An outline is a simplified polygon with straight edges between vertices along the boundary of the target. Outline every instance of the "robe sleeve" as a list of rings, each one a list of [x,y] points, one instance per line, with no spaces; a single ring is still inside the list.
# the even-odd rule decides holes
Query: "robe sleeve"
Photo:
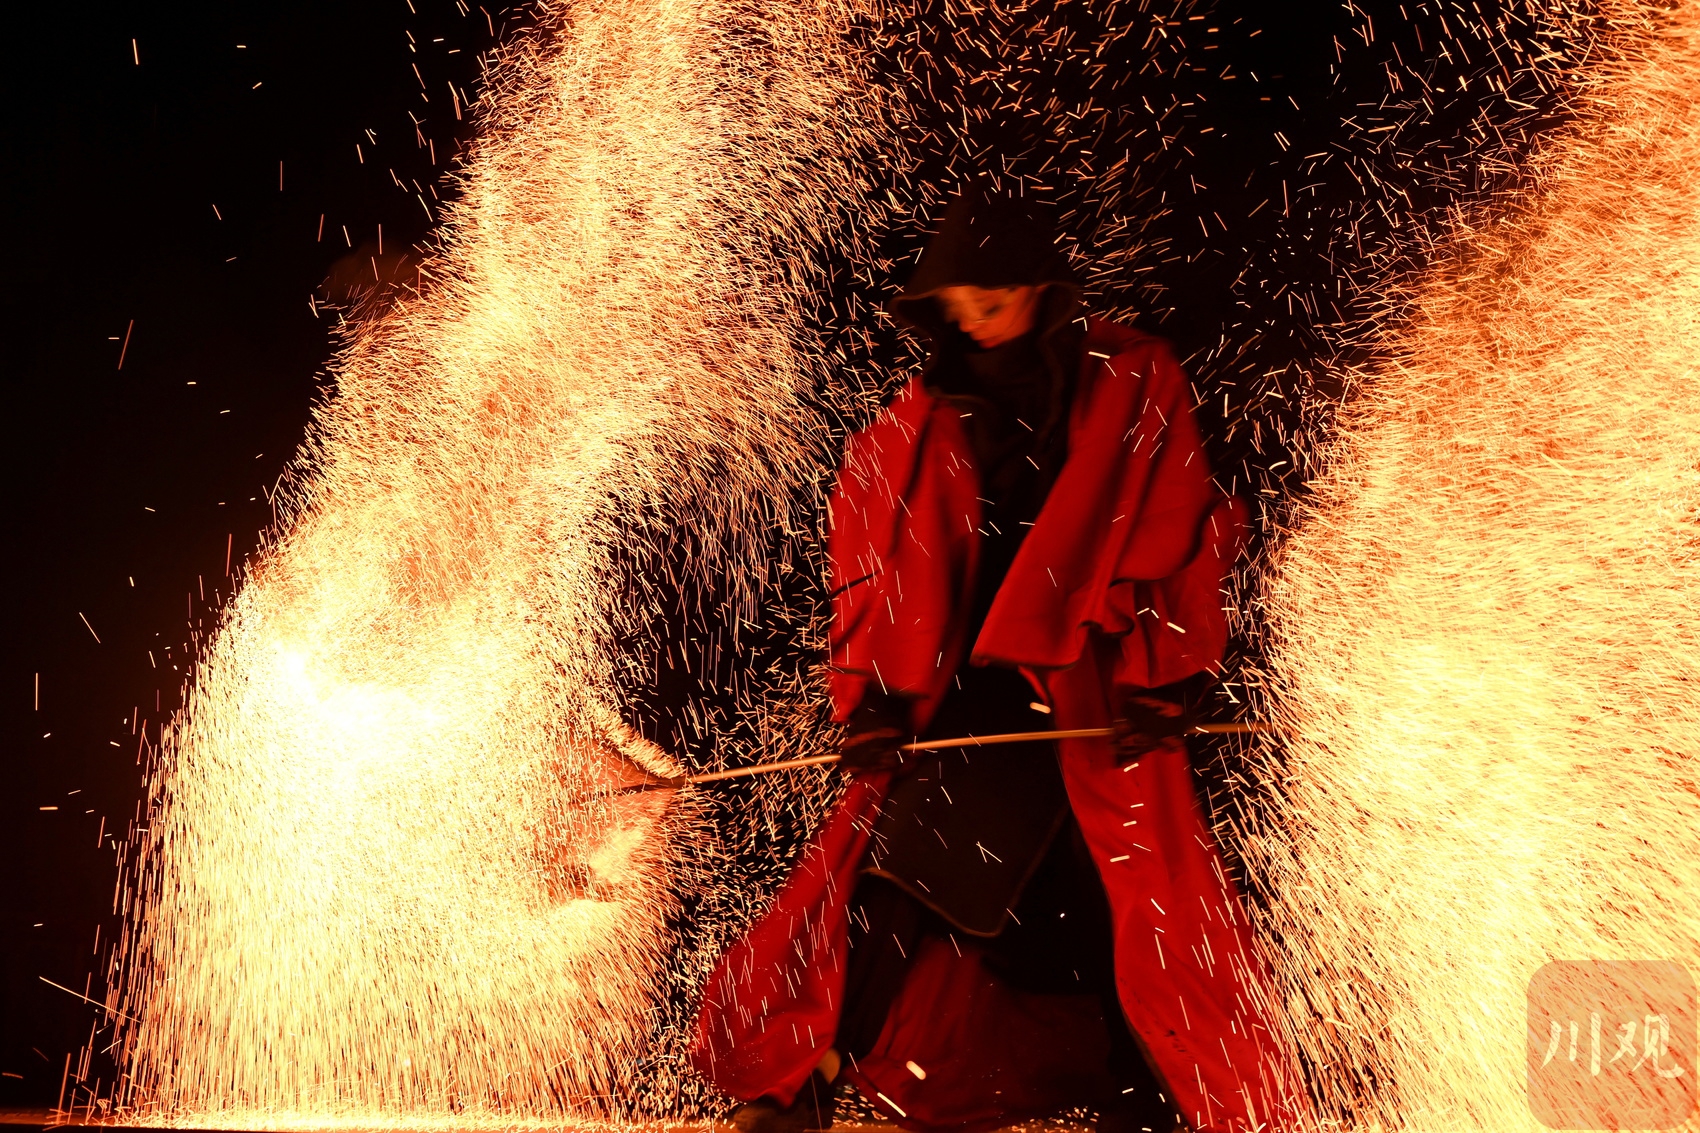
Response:
[[[829,631],[831,694],[835,720],[846,721],[871,685],[910,701],[912,727],[924,728],[960,658],[962,609],[958,598],[973,576],[979,541],[973,536],[980,519],[975,479],[962,454],[967,442],[953,413],[939,414],[932,399],[911,385],[872,426],[851,438],[831,502],[829,549],[834,616]]]
[[[1228,639],[1224,586],[1244,541],[1245,509],[1239,501],[1227,496],[1214,484],[1191,404],[1190,387],[1179,364],[1166,347],[1156,348],[1144,362],[1143,401],[1132,431],[1151,446],[1146,468],[1123,501],[1134,522],[1115,562],[1101,609],[1100,631],[1120,641],[1111,682],[1121,687],[1156,687],[1218,667]]]

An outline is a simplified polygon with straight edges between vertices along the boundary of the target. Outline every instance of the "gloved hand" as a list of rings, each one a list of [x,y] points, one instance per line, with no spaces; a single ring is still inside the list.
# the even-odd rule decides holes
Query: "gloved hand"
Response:
[[[883,693],[869,692],[851,715],[841,747],[840,769],[851,774],[865,774],[896,769],[904,763],[908,754],[898,750],[899,746],[909,741],[909,705],[903,698]]]
[[[1117,764],[1132,763],[1148,752],[1164,745],[1166,741],[1183,736],[1197,723],[1180,704],[1153,695],[1131,694],[1124,699],[1117,717],[1112,723],[1113,733],[1112,742]]]

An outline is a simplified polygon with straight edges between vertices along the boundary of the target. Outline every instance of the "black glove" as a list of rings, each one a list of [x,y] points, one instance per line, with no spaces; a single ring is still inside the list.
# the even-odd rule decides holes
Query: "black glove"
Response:
[[[1124,764],[1135,761],[1148,752],[1163,745],[1168,740],[1186,735],[1197,723],[1182,705],[1155,695],[1133,694],[1124,699],[1119,714],[1112,724],[1113,732],[1112,742],[1117,763]]]
[[[884,693],[869,692],[850,716],[842,742],[839,769],[854,774],[865,774],[896,769],[904,763],[908,753],[899,751],[899,746],[910,741],[909,704],[903,698]]]

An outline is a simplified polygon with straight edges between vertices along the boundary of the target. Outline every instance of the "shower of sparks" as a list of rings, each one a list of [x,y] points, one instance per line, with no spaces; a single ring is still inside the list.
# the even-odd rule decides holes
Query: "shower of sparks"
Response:
[[[483,128],[435,252],[414,289],[352,331],[283,501],[285,516],[202,656],[186,708],[162,744],[138,880],[128,897],[137,931],[118,963],[126,1030],[116,1103],[137,1119],[237,1126],[431,1117],[472,1123],[626,1114],[649,1103],[630,1087],[653,1035],[675,895],[667,847],[691,841],[693,813],[664,794],[610,794],[635,769],[677,774],[684,767],[622,723],[621,671],[661,662],[628,647],[667,614],[658,595],[680,593],[671,541],[689,535],[689,570],[733,582],[726,608],[753,623],[798,494],[817,480],[827,433],[812,400],[825,368],[805,325],[823,248],[855,246],[842,218],[879,215],[859,194],[858,159],[886,119],[847,54],[851,6],[607,0],[536,12],[538,27],[504,48],[487,81]],[[717,752],[720,759],[781,758],[811,737],[781,723],[811,708],[816,686],[799,683],[786,695],[742,706],[767,727],[765,748]]]
[[[1700,664],[1700,416],[1700,178],[1700,4],[1611,9],[1612,30],[1574,97],[1574,120],[1540,146],[1518,207],[1457,221],[1435,264],[1402,298],[1405,319],[1353,379],[1356,387],[1262,595],[1269,638],[1267,704],[1298,737],[1266,771],[1273,786],[1256,813],[1246,856],[1272,901],[1264,920],[1288,1009],[1287,1025],[1328,1113],[1348,1128],[1533,1129],[1525,1072],[1525,990],[1549,959],[1675,960],[1692,966],[1700,955],[1700,708],[1693,677]],[[1658,1080],[1619,1071],[1613,1079],[1625,1104]]]
[[[806,771],[688,797],[607,790],[631,778],[820,753],[820,523],[835,441],[897,383],[915,351],[879,312],[963,175],[1055,200],[1095,312],[1134,318],[1182,344],[1223,488],[1257,501],[1262,536],[1277,535],[1289,486],[1322,467],[1252,613],[1254,660],[1222,685],[1225,704],[1246,683],[1300,738],[1244,779],[1281,784],[1248,803],[1238,846],[1262,895],[1287,1032],[1326,1111],[1353,1126],[1521,1128],[1522,984],[1548,955],[1692,956],[1693,793],[1680,684],[1690,650],[1683,531],[1697,508],[1681,413],[1694,392],[1681,353],[1693,304],[1693,7],[1599,21],[1566,4],[1396,4],[1401,20],[1344,5],[1303,106],[1279,84],[1289,48],[1265,48],[1263,6],[1156,0],[1028,0],[1018,4],[592,0],[544,7],[488,69],[479,136],[427,266],[386,312],[355,321],[266,548],[203,651],[185,710],[162,738],[138,861],[119,894],[133,928],[110,957],[121,1079],[109,1094],[131,1119],[207,1126],[524,1125],[688,1110],[709,1099],[676,1056],[696,989],[725,940],[747,923],[830,798],[830,776]],[[1365,344],[1357,326],[1394,325],[1329,444],[1306,447],[1336,405],[1325,360]],[[1476,207],[1565,115],[1509,222]],[[1442,244],[1443,265],[1388,302],[1389,280],[1434,253],[1434,214],[1481,215]],[[92,1102],[91,1044],[65,1076]]]

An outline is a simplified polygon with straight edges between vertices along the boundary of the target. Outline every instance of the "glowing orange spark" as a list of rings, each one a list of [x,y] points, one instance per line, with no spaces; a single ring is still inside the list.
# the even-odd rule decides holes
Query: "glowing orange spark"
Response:
[[[1453,233],[1450,255],[1410,293],[1410,318],[1366,373],[1264,591],[1271,632],[1270,703],[1294,734],[1255,821],[1251,861],[1274,901],[1265,918],[1293,1042],[1307,1055],[1321,1100],[1347,1128],[1537,1129],[1525,1088],[1525,987],[1550,958],[1678,959],[1692,965],[1700,952],[1700,795],[1694,787],[1700,713],[1692,678],[1700,659],[1700,576],[1695,527],[1700,497],[1700,371],[1694,366],[1700,259],[1700,4],[1652,7],[1610,6],[1613,50],[1578,91],[1576,123],[1548,142],[1518,208]],[[1625,1099],[1648,1087],[1646,1077],[1621,1079]]]
[[[616,641],[655,614],[634,599],[628,572],[665,568],[668,533],[687,524],[698,544],[693,568],[733,580],[733,608],[747,608],[773,570],[764,524],[814,477],[824,425],[808,400],[825,373],[804,329],[821,246],[856,242],[840,217],[878,215],[858,197],[857,154],[882,125],[847,48],[851,6],[607,1],[541,8],[539,30],[508,48],[491,75],[482,135],[417,292],[353,331],[282,503],[286,519],[205,651],[186,709],[163,744],[124,972],[126,1073],[116,1101],[146,1119],[240,1127],[344,1121],[519,1122],[630,1112],[646,1103],[623,1089],[651,1038],[672,893],[667,848],[692,822],[660,796],[611,794],[630,763],[664,776],[684,769],[620,724]],[[782,756],[807,739],[772,726],[769,751],[722,752],[722,758]],[[750,703],[750,714],[784,719],[798,705]]]

